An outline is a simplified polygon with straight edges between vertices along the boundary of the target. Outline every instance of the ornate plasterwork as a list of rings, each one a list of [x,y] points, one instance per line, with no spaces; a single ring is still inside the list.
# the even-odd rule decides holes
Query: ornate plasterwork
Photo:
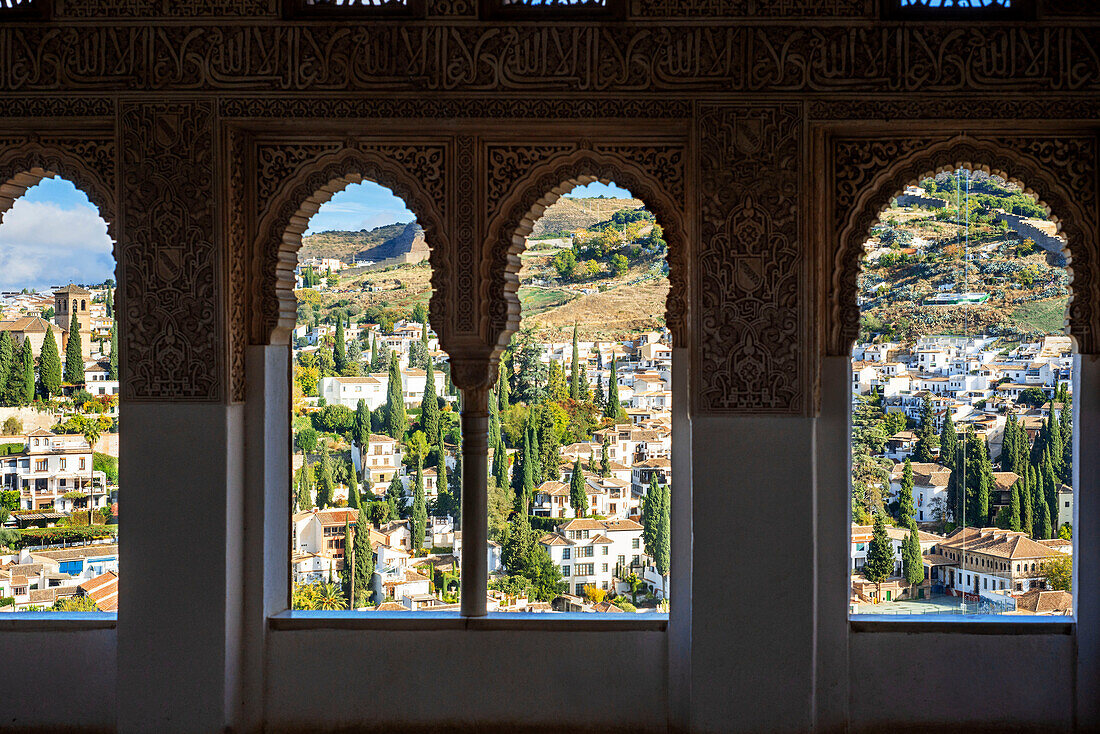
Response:
[[[327,97],[319,96],[286,98],[267,95],[226,98],[222,100],[220,113],[223,118],[255,119],[260,120],[309,118],[362,119],[411,118],[483,119],[543,119],[547,120],[605,118],[637,119],[643,117],[654,119],[691,118],[693,105],[689,100],[664,97],[657,99],[634,97],[602,97],[598,99],[578,99],[572,96],[554,98],[541,95],[537,98],[447,97]]]
[[[501,24],[431,21],[395,23],[258,23],[9,25],[0,28],[0,86],[7,91],[222,91],[278,94],[287,92],[454,93],[516,92],[527,95],[674,92],[860,93],[867,96],[894,93],[999,93],[1010,78],[1015,92],[1094,93],[1100,90],[1100,38],[1086,26],[1019,24],[959,26],[945,23],[866,24],[726,23],[688,18],[685,23],[619,24]]]
[[[424,230],[427,243],[431,249],[433,315],[441,314],[435,300],[447,301],[451,286],[449,278],[449,229],[442,224],[447,221],[447,203],[444,195],[449,153],[446,143],[400,144],[346,141],[333,152],[331,141],[314,143],[315,155],[303,151],[311,145],[298,142],[259,144],[258,150],[282,146],[295,151],[293,156],[257,155],[256,181],[271,177],[263,161],[279,166],[281,178],[267,197],[257,197],[256,208],[261,212],[252,260],[254,265],[251,275],[252,314],[251,341],[258,344],[285,343],[295,322],[294,271],[303,234],[310,218],[331,196],[351,183],[370,180],[389,188],[413,211]],[[296,167],[284,168],[289,156],[301,161]],[[433,320],[434,327],[442,332],[441,325]]]
[[[574,186],[594,181],[615,182],[643,200],[664,229],[668,250],[670,289],[665,318],[676,345],[687,344],[689,319],[688,272],[691,255],[685,218],[686,202],[674,194],[685,190],[686,168],[686,147],[682,144],[657,144],[651,143],[591,145],[583,143],[532,145],[521,151],[517,145],[488,146],[488,189],[508,193],[491,209],[484,261],[489,268],[480,285],[481,301],[487,304],[487,343],[501,350],[519,325],[520,311],[516,292],[518,288],[519,255],[538,215]]]
[[[1074,120],[1093,120],[1100,117],[1100,101],[1093,97],[1044,97],[1040,99],[977,98],[970,96],[964,99],[940,96],[898,100],[858,98],[846,99],[818,99],[808,103],[808,117],[817,120],[860,120],[893,121],[950,119],[991,120],[1011,119],[1030,120],[1065,119]]]
[[[824,266],[831,275],[828,293],[827,351],[830,355],[847,356],[858,334],[857,280],[865,240],[881,213],[905,187],[939,171],[966,168],[986,171],[1021,185],[1051,212],[1067,242],[1072,297],[1068,310],[1068,327],[1081,353],[1093,354],[1098,352],[1100,285],[1096,274],[1097,240],[1095,214],[1098,210],[1096,140],[1091,136],[966,136],[926,135],[910,137],[868,137],[838,138],[831,141],[833,163],[830,180],[834,181],[831,211],[834,237],[826,249]]]
[[[802,108],[797,104],[701,105],[698,122],[701,234],[695,266],[695,316],[694,339],[695,408],[704,413],[769,413],[801,415],[808,410],[812,354],[807,350],[805,266],[799,223]]]
[[[107,224],[109,233],[114,236],[117,230],[116,219],[117,208],[115,196],[116,173],[116,150],[113,135],[91,133],[79,136],[70,134],[15,134],[0,136],[0,218],[26,189],[36,184],[43,178],[57,175],[70,181],[87,195]]]
[[[118,247],[124,298],[123,360],[127,367],[123,375],[122,398],[129,401],[222,401],[225,387],[221,270],[221,255],[215,241],[216,166],[214,152],[214,108],[210,102],[179,102],[171,103],[126,103],[121,110],[121,223]]]

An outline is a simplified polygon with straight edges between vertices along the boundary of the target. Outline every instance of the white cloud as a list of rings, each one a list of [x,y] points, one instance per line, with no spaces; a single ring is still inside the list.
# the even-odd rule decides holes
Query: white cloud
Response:
[[[115,276],[112,246],[105,223],[94,209],[84,206],[65,208],[53,204],[17,200],[0,222],[0,290],[19,290],[25,287],[41,289],[70,282],[96,283]]]

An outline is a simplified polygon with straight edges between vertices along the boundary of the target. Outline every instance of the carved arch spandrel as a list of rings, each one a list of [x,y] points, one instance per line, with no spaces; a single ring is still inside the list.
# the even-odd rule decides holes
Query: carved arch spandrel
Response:
[[[0,138],[0,219],[26,191],[44,179],[59,176],[69,181],[86,194],[93,205],[99,209],[99,215],[107,223],[109,235],[116,240],[115,147],[113,140],[98,140],[94,138],[75,139],[61,143],[35,141],[28,137],[15,136],[10,138]]]
[[[433,326],[442,336],[446,331],[440,317],[449,292],[449,239],[443,224],[447,219],[443,188],[448,151],[444,144],[406,145],[361,145],[323,154],[298,166],[274,192],[270,200],[257,202],[261,212],[253,254],[251,339],[254,344],[287,343],[295,322],[294,272],[303,234],[312,215],[335,194],[350,184],[369,180],[388,188],[405,202],[423,228],[430,249],[431,281],[433,289],[431,315]]]
[[[642,200],[664,230],[669,268],[670,289],[666,305],[666,322],[676,346],[689,345],[688,326],[690,322],[688,288],[691,257],[685,212],[686,147],[682,145],[627,145],[617,144],[577,150],[551,157],[516,179],[510,195],[503,199],[490,219],[485,244],[480,291],[487,341],[496,356],[503,349],[520,322],[520,307],[517,295],[521,253],[536,221],[544,210],[576,186],[594,182],[615,183]],[[489,170],[489,178],[504,178],[506,174]]]
[[[826,349],[830,356],[848,356],[859,332],[857,281],[867,237],[890,201],[910,185],[941,171],[967,168],[997,175],[1021,186],[1044,207],[1067,240],[1066,253],[1071,279],[1071,298],[1067,311],[1067,324],[1081,354],[1094,354],[1099,351],[1100,281],[1097,271],[1097,239],[1096,140],[1092,137],[961,136],[947,138],[930,136],[903,138],[833,140],[833,239],[826,249],[826,267],[829,274]]]

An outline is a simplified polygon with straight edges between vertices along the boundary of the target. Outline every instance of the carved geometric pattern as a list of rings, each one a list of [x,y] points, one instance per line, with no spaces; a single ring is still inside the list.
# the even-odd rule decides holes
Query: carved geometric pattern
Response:
[[[278,0],[118,0],[57,0],[56,18],[69,18],[185,18],[238,16],[242,17],[273,16],[278,15]]]
[[[456,138],[456,171],[455,211],[454,268],[455,287],[452,293],[470,295],[457,298],[455,303],[447,304],[440,299],[434,299],[431,306],[439,311],[450,308],[454,310],[454,332],[466,335],[477,333],[475,315],[478,250],[477,235],[477,180],[476,139],[469,135],[461,135]],[[443,323],[445,314],[432,311],[433,323]]]
[[[257,182],[256,200],[260,208],[258,213],[262,213],[263,207],[274,195],[290,175],[299,170],[303,164],[317,160],[320,156],[334,152],[342,148],[342,143],[334,142],[329,144],[310,143],[295,145],[286,144],[258,145],[256,152],[257,167],[260,173]]]
[[[494,156],[490,147],[488,178],[490,182],[510,180],[510,193],[490,215],[486,244],[490,249],[485,259],[490,271],[482,278],[481,297],[488,305],[488,343],[498,350],[505,346],[510,336],[519,327],[520,311],[517,295],[518,285],[519,255],[538,215],[560,197],[566,188],[593,181],[614,182],[644,201],[663,228],[668,247],[670,291],[666,308],[666,320],[675,344],[688,344],[689,300],[687,291],[689,266],[691,259],[684,218],[685,202],[672,196],[658,172],[672,172],[673,186],[684,179],[685,152],[683,146],[614,145],[616,151],[579,149],[568,155],[553,155],[539,164],[539,151],[552,151],[558,146],[533,146],[527,154],[507,145],[507,155]],[[524,168],[514,167],[521,160]]]
[[[640,117],[665,119],[688,118],[692,115],[692,102],[681,99],[647,99],[615,97],[588,99],[541,97],[524,101],[521,105],[510,99],[490,98],[388,98],[276,97],[268,96],[232,97],[221,100],[220,113],[223,118],[261,119],[292,119],[315,118],[346,119],[410,118],[565,119],[612,118],[636,119]]]
[[[493,145],[488,148],[488,169],[490,173],[487,183],[485,210],[487,218],[491,218],[498,209],[502,200],[512,193],[516,181],[527,174],[535,167],[556,156],[569,153],[576,149],[576,144],[540,145],[529,145]]]
[[[276,24],[263,21],[234,24],[115,24],[98,27],[8,24],[0,29],[0,78],[7,93],[64,89],[265,92],[473,92],[494,91],[578,93],[699,92],[850,92],[857,87],[863,95],[896,92],[938,94],[996,92],[1010,76],[1016,92],[1093,93],[1100,91],[1100,37],[1087,28],[1029,24],[986,24],[961,31],[951,24],[820,24],[816,26],[721,24],[696,20],[670,26],[631,24],[469,24],[464,21],[372,24]]]
[[[1012,119],[1025,120],[1067,119],[1092,120],[1100,118],[1100,99],[1085,97],[1051,97],[1044,95],[1043,99],[986,99],[969,97],[964,100],[940,97],[905,100],[858,99],[840,100],[815,100],[807,104],[810,119],[831,120],[876,120],[949,119],[994,120]]]
[[[215,222],[214,107],[207,102],[125,104],[122,108],[120,149],[122,153],[121,198],[122,225],[119,246],[126,319],[124,360],[128,369],[122,388],[123,399],[134,401],[220,401],[223,397],[223,342],[219,277],[219,253],[214,241]]]
[[[788,0],[631,0],[631,15],[638,17],[665,17],[669,18],[700,17],[874,17],[873,0],[817,0],[809,2],[792,2]]]
[[[227,235],[229,275],[228,281],[229,315],[227,327],[229,334],[229,364],[230,398],[233,403],[242,403],[246,400],[245,355],[247,343],[247,310],[248,306],[247,265],[248,240],[247,227],[250,221],[246,211],[248,198],[246,170],[252,168],[249,156],[250,141],[245,132],[229,127],[226,131],[227,136],[229,179],[229,211],[226,231]]]
[[[82,95],[78,97],[7,97],[0,109],[0,117],[23,118],[35,117],[48,118],[75,117],[112,117],[115,113],[114,100],[110,98]]]
[[[1098,210],[1096,140],[1092,136],[925,136],[910,138],[857,138],[832,140],[834,154],[833,179],[838,182],[835,189],[833,235],[824,265],[830,273],[827,349],[830,355],[847,356],[858,334],[857,280],[866,237],[882,212],[904,187],[936,172],[963,167],[986,171],[1021,185],[1048,208],[1067,240],[1072,297],[1068,307],[1068,325],[1081,354],[1095,354],[1100,348],[1100,306],[1100,282],[1096,270],[1098,259],[1095,214]]]
[[[804,352],[806,295],[798,213],[801,199],[799,186],[802,110],[798,104],[701,105],[699,122],[700,200],[702,226],[696,268],[696,410],[706,413],[756,413],[801,414],[808,408],[807,369],[812,358]]]
[[[69,181],[86,194],[108,226],[108,231],[113,238],[117,230],[117,206],[115,197],[116,175],[116,148],[113,136],[90,132],[78,137],[45,133],[6,136],[0,139],[0,222],[3,214],[22,193],[24,189],[34,185],[43,177],[57,175]],[[15,183],[17,177],[26,178],[24,182]]]
[[[325,201],[348,184],[369,180],[388,188],[416,215],[431,251],[433,301],[447,302],[450,286],[447,254],[450,250],[446,223],[447,205],[444,195],[447,165],[447,147],[441,144],[417,144],[397,145],[361,143],[321,155],[299,154],[303,163],[296,169],[284,174],[279,186],[269,198],[256,201],[261,215],[252,258],[251,282],[252,306],[251,340],[257,344],[284,343],[295,321],[296,308],[293,271],[297,263],[301,239],[310,218]],[[262,164],[257,166],[257,176],[261,181],[267,174]],[[287,156],[271,156],[269,160],[283,163]],[[302,143],[289,143],[287,147],[299,149]],[[332,144],[319,143],[317,148],[326,149]],[[432,312],[440,313],[437,305]]]

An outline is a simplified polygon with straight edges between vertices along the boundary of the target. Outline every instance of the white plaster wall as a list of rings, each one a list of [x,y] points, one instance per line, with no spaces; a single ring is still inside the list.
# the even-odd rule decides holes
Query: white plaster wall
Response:
[[[692,732],[758,731],[803,733],[812,727],[814,610],[813,523],[813,419],[770,417],[735,418],[695,417],[692,422],[694,540],[691,662]]]
[[[112,629],[82,630],[46,630],[15,632],[0,626],[0,642],[5,660],[0,666],[0,730],[69,731],[112,731],[115,726],[116,676],[114,662],[116,651],[116,631]],[[63,699],[69,703],[58,704]]]
[[[448,727],[465,727],[471,731],[511,731],[520,724],[559,731],[660,732],[667,728],[666,684],[667,680],[666,634],[662,632],[559,632],[451,630],[426,632],[314,630],[310,631],[274,631],[269,635],[266,731],[318,731],[356,727],[356,731],[446,731]]]

